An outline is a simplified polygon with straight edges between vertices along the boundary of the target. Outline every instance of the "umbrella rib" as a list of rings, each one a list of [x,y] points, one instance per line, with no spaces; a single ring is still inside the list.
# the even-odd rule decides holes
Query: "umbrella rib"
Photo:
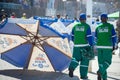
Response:
[[[3,35],[15,36],[20,36],[22,38],[28,40],[25,38],[23,38],[27,36],[16,35],[10,34],[5,34]]]
[[[27,36],[28,37],[34,37],[29,34]]]
[[[43,49],[41,42],[41,39],[37,39],[38,43],[39,44],[34,45],[37,47],[44,52],[45,52]],[[42,48],[42,49],[38,46],[40,45]],[[36,43],[37,43],[37,42],[36,41]]]
[[[30,42],[31,41],[26,38],[24,38],[28,36],[23,37],[25,36],[19,36],[22,38]],[[34,38],[30,38],[34,36],[29,36],[30,39],[32,39]]]
[[[4,33],[0,33],[0,34],[9,35],[14,35],[21,36],[25,36],[23,35],[18,34],[14,34]]]
[[[24,38],[27,36],[23,37],[25,36],[19,36],[22,38],[26,40],[28,39]]]
[[[41,45],[41,40],[40,42],[38,38],[37,40],[39,45]]]
[[[46,55],[50,62],[51,63],[51,60],[50,59],[47,54]],[[52,67],[54,70],[55,72],[55,67],[51,64],[52,66]],[[43,46],[43,48],[45,52],[46,53],[47,53],[44,48]]]
[[[29,36],[30,40],[33,40],[34,39],[34,36],[30,36],[28,33],[28,38]],[[31,41],[33,42],[35,41]]]
[[[43,47],[41,45],[42,48],[41,48],[36,45],[35,46],[44,52],[45,52],[43,48],[42,50]]]
[[[49,39],[50,37],[48,37],[43,39],[39,39],[38,41],[42,48],[44,49],[40,43],[40,42],[42,42],[42,41],[44,42],[47,43],[49,46],[53,47],[59,51],[65,54],[64,55],[68,56],[70,58],[72,57],[67,55],[62,51],[56,48],[53,46],[48,44],[45,40]],[[41,40],[39,41],[39,40]],[[37,45],[36,45],[37,46]],[[45,51],[45,50],[44,51]]]
[[[14,49],[19,46],[24,44],[29,43],[27,41],[14,47],[0,54],[3,54],[13,49]]]
[[[41,41],[46,42],[44,41],[50,38],[51,37],[47,37],[43,39],[39,38],[40,42],[43,42]]]
[[[22,27],[18,24],[16,22],[16,26],[17,25],[27,32],[28,33],[32,34],[33,36],[34,34]]]
[[[36,39],[38,40],[38,44],[43,48],[41,42],[43,42],[41,41],[46,42],[45,40],[49,38],[47,38],[43,40],[39,38],[40,39]],[[42,51],[46,52],[43,50],[42,50]],[[36,46],[37,46],[37,45],[36,44]]]
[[[48,43],[48,42],[45,43],[52,47],[63,53],[63,54],[69,57],[70,58],[72,57],[70,56],[65,54],[66,53],[61,50],[57,48],[56,48]]]
[[[37,25],[37,29],[36,36],[38,35],[39,31],[39,21],[38,19]]]

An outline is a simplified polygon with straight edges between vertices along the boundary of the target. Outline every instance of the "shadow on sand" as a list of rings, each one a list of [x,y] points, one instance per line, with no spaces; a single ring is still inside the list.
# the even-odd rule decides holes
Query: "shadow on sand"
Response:
[[[72,78],[69,77],[68,74],[63,73],[59,72],[46,72],[34,70],[29,70],[15,69],[11,69],[9,70],[0,70],[0,75],[3,75],[16,78],[22,80],[79,80],[79,78],[80,77],[76,76]]]

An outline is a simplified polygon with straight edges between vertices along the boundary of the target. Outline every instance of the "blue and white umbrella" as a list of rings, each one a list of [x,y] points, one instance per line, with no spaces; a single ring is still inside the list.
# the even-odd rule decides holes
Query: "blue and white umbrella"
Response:
[[[6,61],[18,67],[22,67],[28,69],[35,69],[43,71],[62,71],[68,67],[71,59],[71,55],[69,47],[70,46],[65,43],[68,43],[64,35],[62,34],[61,34],[52,28],[51,28],[47,25],[42,25],[44,24],[38,25],[40,24],[38,20],[20,19],[15,18],[17,19],[8,18],[8,20],[4,26],[0,29],[0,50],[1,58]],[[63,37],[64,39],[60,38]]]

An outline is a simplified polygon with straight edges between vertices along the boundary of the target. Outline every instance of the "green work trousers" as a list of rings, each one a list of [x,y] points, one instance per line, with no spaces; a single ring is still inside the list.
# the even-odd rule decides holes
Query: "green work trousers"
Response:
[[[76,67],[79,65],[79,62],[80,62],[80,67],[79,66],[80,76],[81,76],[81,78],[84,78],[87,77],[87,73],[88,73],[88,65],[89,65],[89,59],[88,59],[82,55],[87,52],[87,49],[88,47],[75,47],[73,48],[73,55],[72,55],[72,59],[70,65],[69,65],[69,69],[75,70]],[[81,61],[81,62],[80,61]]]
[[[112,61],[112,49],[98,49],[98,58],[99,70],[98,70],[100,73],[103,79],[103,80],[107,80],[107,70],[110,65]]]

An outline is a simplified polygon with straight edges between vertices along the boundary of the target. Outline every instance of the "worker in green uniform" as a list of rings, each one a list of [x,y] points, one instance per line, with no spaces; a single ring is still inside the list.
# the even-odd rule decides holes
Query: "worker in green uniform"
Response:
[[[88,74],[89,59],[90,61],[91,53],[91,49],[92,47],[90,46],[93,46],[93,38],[91,34],[91,30],[90,26],[86,23],[86,15],[85,13],[81,13],[79,18],[80,22],[76,23],[73,28],[71,33],[72,39],[72,40],[74,43],[73,53],[71,62],[69,66],[69,76],[72,77],[73,77],[73,73],[75,69],[79,64],[80,61],[80,75],[81,79],[88,79],[87,72]]]
[[[98,60],[99,68],[97,72],[98,77],[96,78],[99,80],[103,79],[101,80],[107,80],[107,70],[110,65],[111,65],[112,59],[112,52],[115,48],[116,42],[116,33],[113,25],[107,22],[108,18],[107,14],[101,14],[101,21],[102,23],[97,26],[95,33],[96,42],[96,46],[98,51]]]

